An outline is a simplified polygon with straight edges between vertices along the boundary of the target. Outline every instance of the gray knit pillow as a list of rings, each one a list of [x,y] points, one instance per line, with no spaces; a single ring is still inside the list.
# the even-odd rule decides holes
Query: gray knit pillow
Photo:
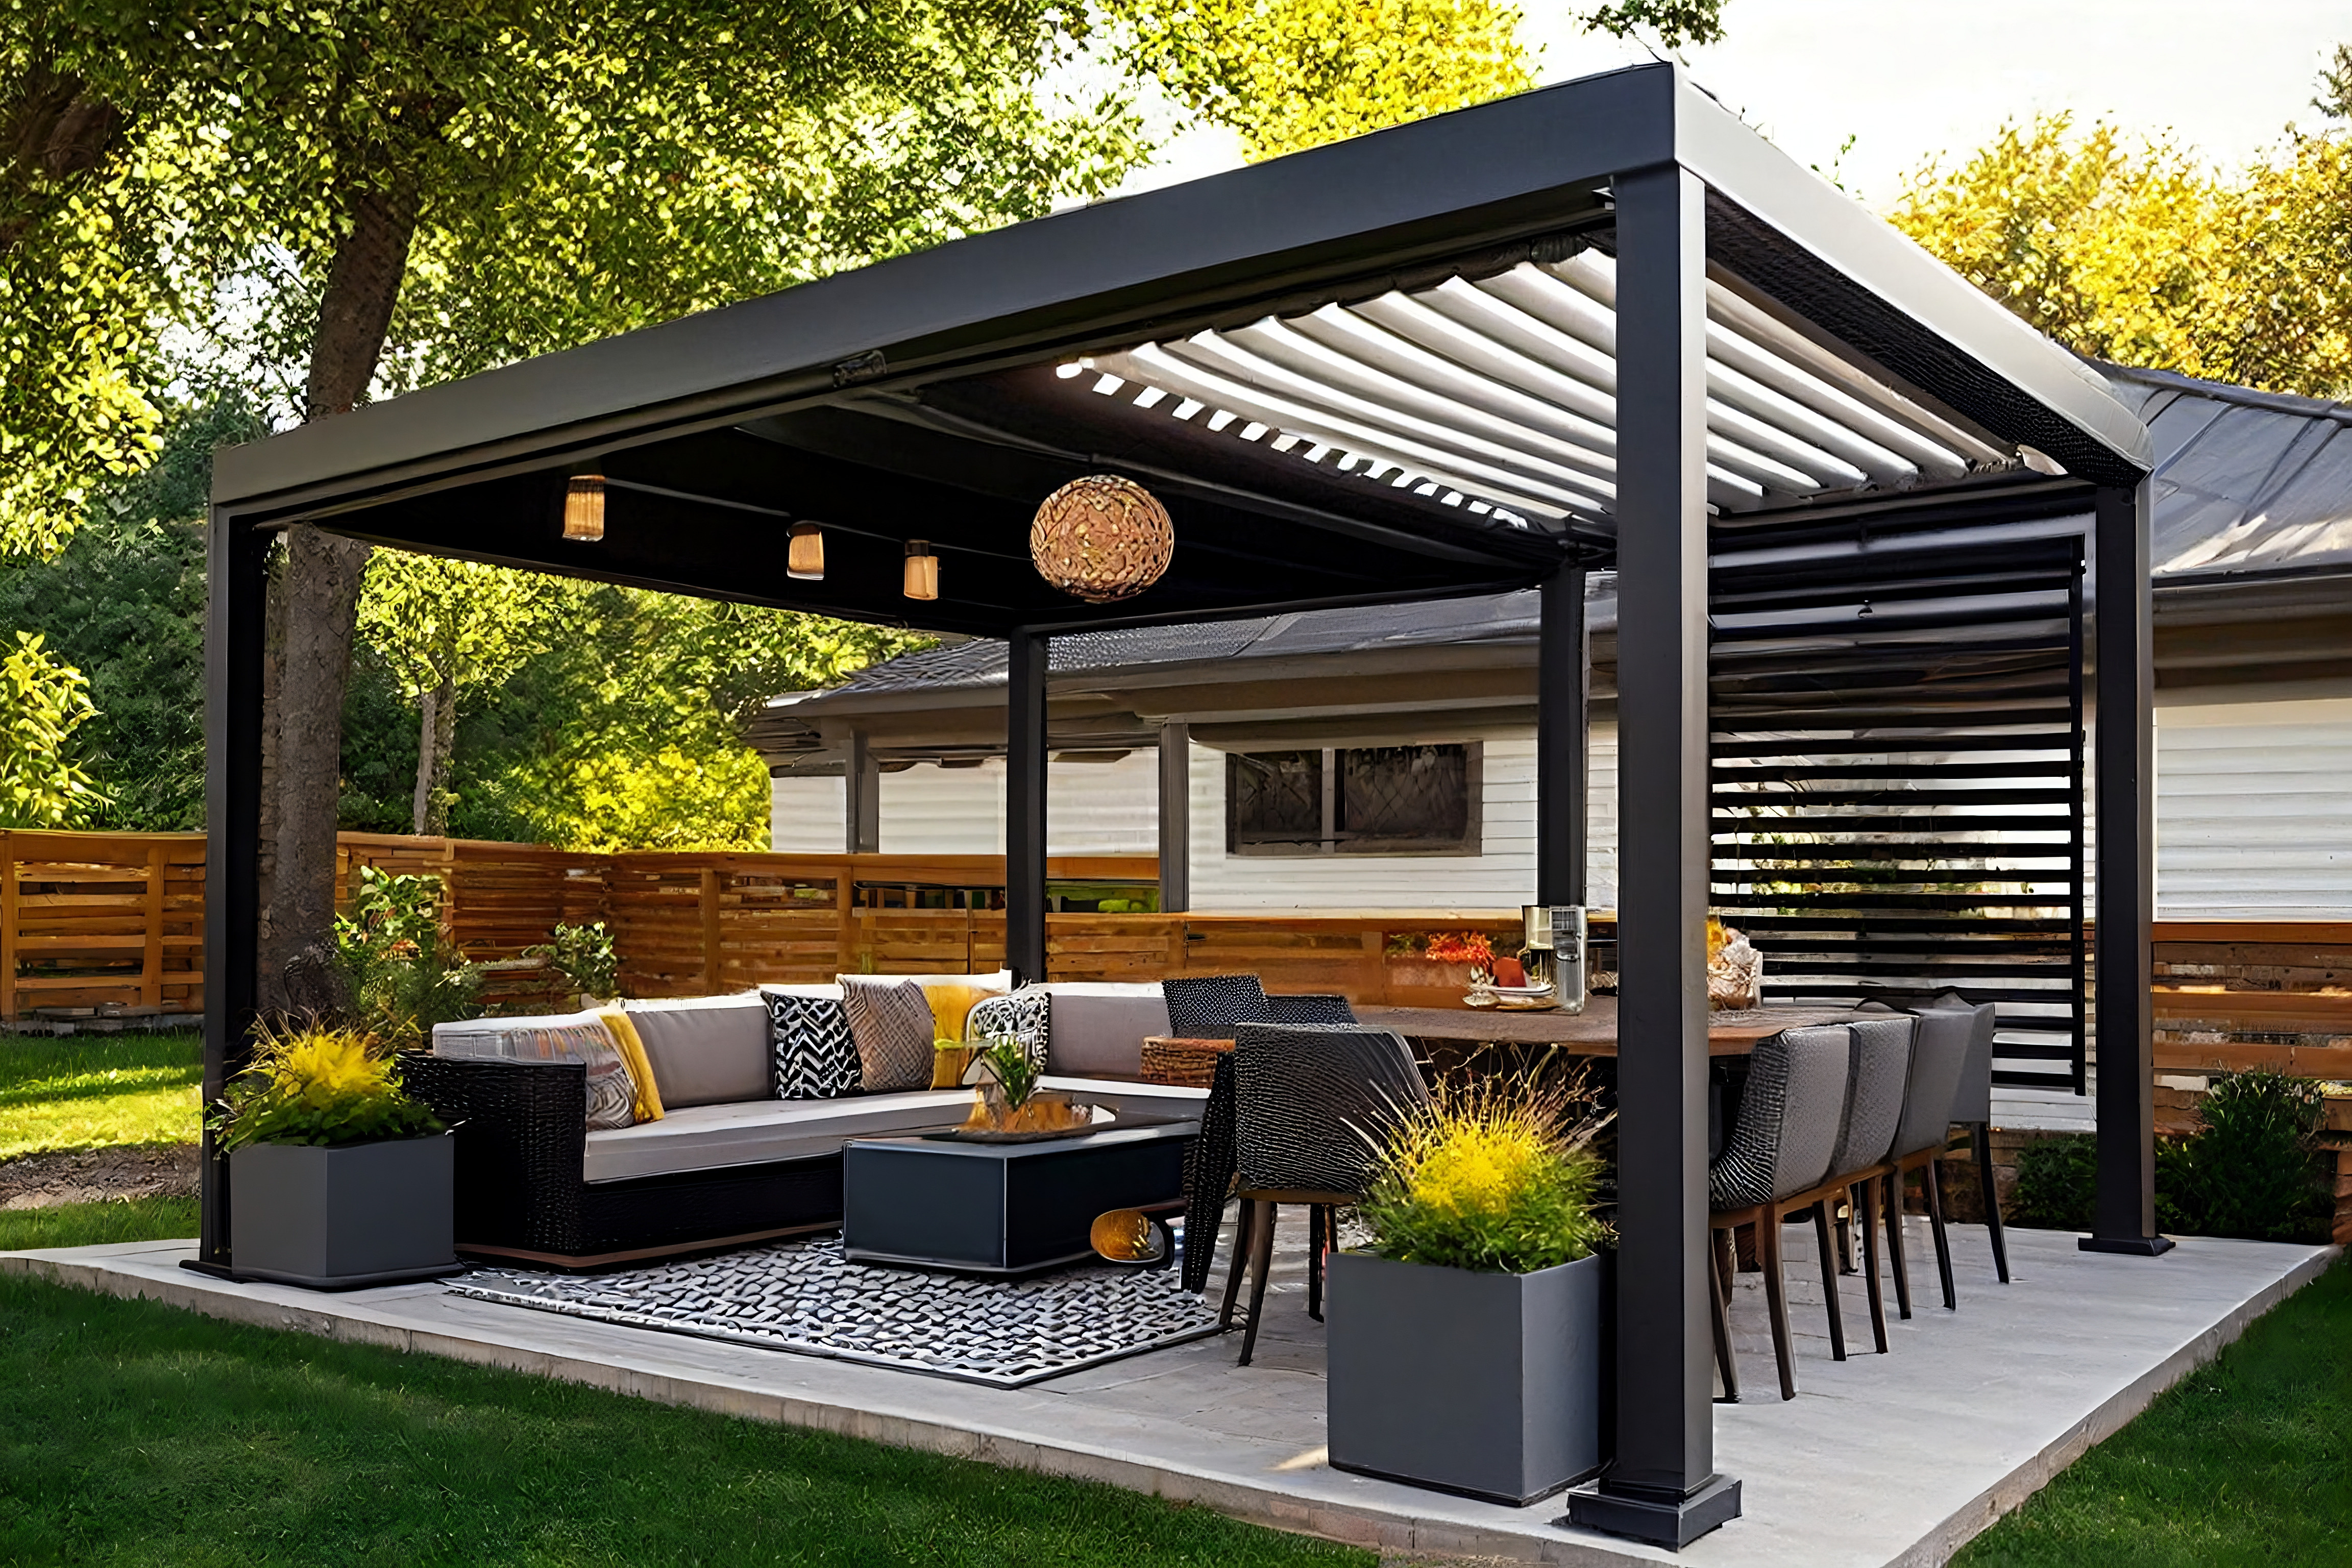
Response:
[[[870,976],[841,975],[844,1006],[860,1062],[862,1088],[867,1093],[929,1089],[932,1080],[935,1030],[934,1019],[922,987],[915,982],[882,980]]]

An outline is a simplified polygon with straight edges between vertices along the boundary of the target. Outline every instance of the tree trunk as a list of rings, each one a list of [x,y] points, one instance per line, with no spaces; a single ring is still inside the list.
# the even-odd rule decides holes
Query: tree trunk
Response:
[[[0,146],[5,146],[5,174],[0,179],[5,196],[0,206],[0,254],[8,253],[37,220],[32,207],[52,205],[70,182],[97,169],[121,143],[128,120],[121,108],[93,91],[79,77],[57,72],[48,62],[39,61],[26,68],[0,100]]]
[[[262,926],[257,982],[265,1010],[285,1005],[283,974],[288,960],[311,944],[330,941],[332,921],[342,713],[361,586],[371,546],[299,524],[288,531],[284,572],[273,584],[284,636],[283,664],[277,673],[275,710],[264,712],[265,728],[274,734],[274,798],[265,805],[265,823],[273,832],[263,847]],[[307,389],[307,418],[314,420],[349,412],[364,394],[377,364],[401,282],[421,201],[416,184],[409,180],[360,194],[331,263],[311,353]]]
[[[446,679],[436,688],[423,694],[418,767],[413,807],[413,832],[419,836],[439,836],[446,832],[448,806],[447,781],[454,747],[457,710],[454,680]]]

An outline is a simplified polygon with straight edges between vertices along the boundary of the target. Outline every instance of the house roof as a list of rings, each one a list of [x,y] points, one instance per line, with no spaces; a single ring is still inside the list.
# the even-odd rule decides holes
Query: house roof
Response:
[[[2155,442],[2153,568],[2159,584],[2352,571],[2352,405],[2263,392],[2168,373],[2102,365],[2116,395],[2141,417]]]

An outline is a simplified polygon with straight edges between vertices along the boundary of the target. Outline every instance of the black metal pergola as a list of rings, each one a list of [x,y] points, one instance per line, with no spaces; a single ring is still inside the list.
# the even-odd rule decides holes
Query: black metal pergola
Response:
[[[1584,572],[1613,564],[1619,591],[1621,1114],[1613,1461],[1570,1505],[1577,1522],[1677,1545],[1738,1512],[1738,1483],[1714,1468],[1707,1321],[1705,931],[1711,864],[1710,560],[1727,540],[1837,539],[1858,580],[1885,576],[1874,551],[1941,506],[1984,523],[2078,515],[2076,754],[2088,724],[2096,840],[2100,1187],[2096,1248],[2154,1253],[2148,978],[2152,842],[2147,436],[2095,374],[1741,124],[1671,65],[1601,75],[1187,184],[1058,215],[366,408],[218,456],[209,541],[206,1095],[240,1064],[255,1017],[265,554],[276,531],[304,521],[399,549],[1008,641],[1007,955],[1021,980],[1045,976],[1045,676],[1056,634],[1541,588],[1538,901],[1581,902],[1584,848]],[[1178,541],[1167,575],[1131,601],[1093,606],[1056,593],[1031,567],[1026,533],[1037,503],[1069,479],[1106,470],[1142,482],[1168,506]],[[562,517],[568,475],[606,476],[604,538],[566,540]],[[824,529],[824,580],[788,577],[784,531],[797,521]],[[902,549],[920,538],[942,563],[936,602],[901,595]],[[1835,564],[1769,580],[1785,602],[1820,606]],[[229,1260],[209,1162],[204,1258]],[[1801,679],[1757,712],[1804,707]]]

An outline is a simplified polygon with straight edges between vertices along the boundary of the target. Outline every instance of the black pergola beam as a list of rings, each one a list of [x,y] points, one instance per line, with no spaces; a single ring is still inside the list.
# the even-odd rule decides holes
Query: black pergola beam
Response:
[[[1581,566],[1569,566],[1544,581],[1539,594],[1537,733],[1538,762],[1536,902],[1552,907],[1586,903],[1589,826],[1590,651],[1585,602],[1587,573]]]
[[[1047,635],[1022,627],[1007,638],[1007,757],[1005,839],[1006,912],[1006,960],[1015,987],[1045,982],[1047,975],[1047,783],[1049,769],[1046,691],[1051,640]]]

